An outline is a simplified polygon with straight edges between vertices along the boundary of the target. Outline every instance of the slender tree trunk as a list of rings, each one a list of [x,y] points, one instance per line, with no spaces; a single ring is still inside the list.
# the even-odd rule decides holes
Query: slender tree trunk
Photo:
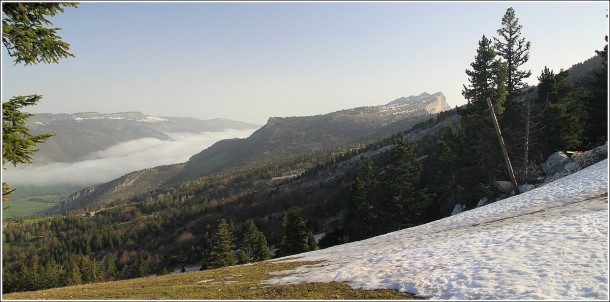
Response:
[[[487,98],[487,104],[488,104],[491,116],[498,138],[503,154],[504,158],[513,187],[515,194],[521,194],[517,184],[514,172],[508,154],[504,141],[502,137],[496,115],[491,102],[490,98]]]
[[[528,99],[525,100],[526,104],[526,119],[525,132],[526,130],[525,137],[525,142],[524,163],[523,173],[524,179],[527,179],[529,162],[529,148],[530,130],[530,126],[531,112],[530,103]]]

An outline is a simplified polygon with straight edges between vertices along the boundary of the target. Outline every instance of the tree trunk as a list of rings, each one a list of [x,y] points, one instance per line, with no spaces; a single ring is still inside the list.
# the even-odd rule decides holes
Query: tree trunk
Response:
[[[520,193],[516,180],[514,172],[508,154],[504,141],[502,137],[496,115],[491,102],[490,98],[487,98],[487,103],[489,107],[490,113],[498,138],[503,154],[504,158],[513,187],[514,191],[516,195]]]
[[[524,161],[523,176],[527,181],[528,174],[529,158],[528,160],[529,154],[529,148],[530,130],[530,126],[531,112],[530,103],[528,99],[525,100],[526,104],[526,119],[525,132],[526,130],[525,137],[525,144]]]

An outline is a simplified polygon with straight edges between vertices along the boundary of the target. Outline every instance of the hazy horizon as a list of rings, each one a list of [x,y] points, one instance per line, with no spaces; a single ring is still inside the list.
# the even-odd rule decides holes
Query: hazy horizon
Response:
[[[7,170],[2,173],[3,180],[15,186],[45,186],[66,184],[88,186],[107,182],[132,172],[164,165],[175,164],[186,162],[189,158],[210,146],[219,140],[235,138],[246,138],[257,129],[240,130],[229,129],[221,132],[185,133],[166,133],[171,139],[165,140],[149,137],[122,142],[105,149],[90,153],[87,157],[75,162],[53,162],[41,164],[36,162],[28,165],[6,166]]]
[[[507,8],[513,7],[522,29],[521,36],[531,42],[530,59],[522,68],[533,71],[527,82],[536,86],[537,77],[545,66],[557,71],[589,59],[606,44],[603,37],[608,34],[607,1],[583,2],[217,2],[82,2],[77,9],[70,8],[51,18],[54,27],[63,28],[58,33],[70,46],[75,58],[60,60],[59,64],[16,65],[2,48],[2,97],[4,101],[16,95],[41,94],[43,98],[39,105],[24,109],[32,113],[120,112],[137,111],[156,116],[187,116],[202,119],[223,118],[263,125],[269,117],[279,117],[322,114],[349,108],[385,104],[397,98],[442,91],[451,107],[465,104],[461,91],[468,83],[465,70],[470,68],[482,36],[495,37]]]

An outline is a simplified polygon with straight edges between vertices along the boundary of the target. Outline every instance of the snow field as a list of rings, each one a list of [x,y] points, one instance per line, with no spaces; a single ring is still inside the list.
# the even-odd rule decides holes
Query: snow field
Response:
[[[473,299],[496,300],[535,299],[573,300],[582,299],[608,300],[608,163],[607,159],[594,165],[539,188],[491,204],[423,225],[360,241],[302,254],[297,259],[277,261],[302,261],[327,260],[322,264],[279,273],[277,277],[266,282],[270,284],[284,284],[304,282],[346,282],[352,287],[370,289],[392,289],[409,292],[432,299]]]

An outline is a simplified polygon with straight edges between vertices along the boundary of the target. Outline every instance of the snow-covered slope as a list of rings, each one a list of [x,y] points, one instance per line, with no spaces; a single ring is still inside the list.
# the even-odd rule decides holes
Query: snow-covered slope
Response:
[[[271,285],[302,282],[347,282],[350,286],[371,289],[387,288],[410,292],[431,299],[547,299],[562,300],[585,299],[608,300],[608,159],[585,169],[539,188],[495,203],[427,224],[360,241],[302,254],[277,261],[298,261],[327,260],[317,266],[300,268],[293,271],[278,273],[278,277],[270,280]]]

